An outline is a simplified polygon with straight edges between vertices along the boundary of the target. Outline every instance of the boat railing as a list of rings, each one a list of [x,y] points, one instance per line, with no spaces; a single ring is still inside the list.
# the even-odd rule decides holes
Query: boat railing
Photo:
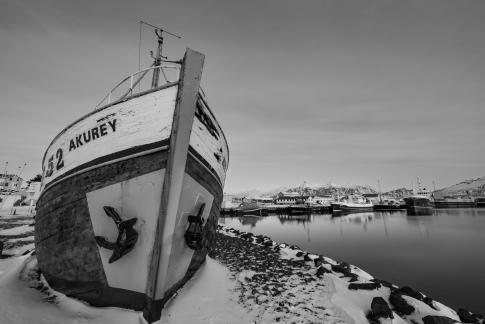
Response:
[[[128,76],[121,81],[110,91],[103,98],[94,108],[97,109],[114,102],[122,100],[137,94],[148,90],[154,88],[153,84],[152,75],[158,71],[158,81],[155,83],[157,88],[166,84],[178,81],[180,72],[180,64],[177,62],[167,62],[161,65],[154,66],[138,71]]]

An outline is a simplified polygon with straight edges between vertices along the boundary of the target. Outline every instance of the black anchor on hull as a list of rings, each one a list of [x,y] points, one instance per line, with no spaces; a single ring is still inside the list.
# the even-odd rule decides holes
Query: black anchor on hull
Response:
[[[109,263],[113,263],[131,251],[134,247],[137,241],[138,237],[138,233],[133,227],[136,222],[137,222],[137,218],[133,218],[126,220],[122,220],[121,218],[114,208],[109,206],[104,206],[103,208],[108,217],[112,218],[116,225],[118,229],[118,234],[116,242],[111,242],[107,241],[105,237],[99,236],[95,236],[95,240],[99,246],[114,251],[109,260]]]

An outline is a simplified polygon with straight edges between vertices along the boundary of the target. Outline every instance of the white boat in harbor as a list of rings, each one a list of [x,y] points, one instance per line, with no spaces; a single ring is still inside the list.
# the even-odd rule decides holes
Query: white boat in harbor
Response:
[[[158,320],[165,303],[193,274],[204,261],[208,247],[214,239],[229,156],[227,142],[200,86],[204,55],[188,48],[182,61],[162,61],[162,30],[157,28],[158,48],[153,65],[126,78],[111,91],[95,109],[67,126],[52,141],[44,154],[42,192],[38,202],[35,229],[36,252],[40,270],[51,287],[65,294],[98,306],[113,306],[143,311],[145,319],[149,322]],[[169,70],[179,72],[176,79],[169,80],[165,77]],[[129,88],[119,96],[114,96],[124,84]],[[145,89],[142,82],[151,76],[151,81]]]
[[[340,199],[335,202],[331,203],[332,212],[354,212],[373,211],[373,203],[366,198],[360,195],[347,195]]]

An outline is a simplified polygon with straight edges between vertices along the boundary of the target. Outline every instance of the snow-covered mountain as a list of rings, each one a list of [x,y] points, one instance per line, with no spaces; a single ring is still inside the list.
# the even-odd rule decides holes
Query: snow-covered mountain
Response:
[[[319,196],[332,195],[357,194],[377,193],[372,187],[365,185],[343,185],[325,184],[327,185],[283,186],[268,190],[262,190],[254,189],[236,193],[226,193],[226,195],[245,197],[255,197],[259,196],[266,197],[273,197],[282,192],[300,192],[305,195]]]
[[[400,198],[406,197],[412,195],[413,191],[412,189],[402,188],[398,188],[384,193],[382,194],[389,197]]]
[[[480,178],[466,180],[446,188],[440,189],[435,192],[435,196],[446,196],[467,195],[478,196],[485,195],[485,176]]]

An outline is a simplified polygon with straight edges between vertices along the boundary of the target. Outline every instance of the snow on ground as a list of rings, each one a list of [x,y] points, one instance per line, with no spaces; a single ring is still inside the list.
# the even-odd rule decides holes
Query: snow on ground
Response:
[[[10,236],[22,234],[30,232],[33,232],[34,228],[32,226],[26,225],[20,225],[22,226],[18,226],[2,230],[0,230],[0,235],[5,236]]]
[[[34,289],[42,283],[36,278],[38,275],[36,270],[37,262],[34,256],[27,255],[0,260],[0,324],[64,324],[68,323],[117,324],[128,324],[139,323],[139,313],[127,310],[112,308],[99,308],[91,307],[79,301],[69,298],[62,294],[51,291],[45,287],[44,292]]]
[[[254,319],[254,314],[247,312],[237,301],[237,296],[235,292],[236,281],[230,279],[230,274],[228,270],[218,262],[208,257],[206,262],[196,274],[178,293],[165,307],[163,311],[161,320],[155,323],[161,324],[164,323],[176,324],[195,323],[210,323],[214,324],[233,323],[251,323]]]

